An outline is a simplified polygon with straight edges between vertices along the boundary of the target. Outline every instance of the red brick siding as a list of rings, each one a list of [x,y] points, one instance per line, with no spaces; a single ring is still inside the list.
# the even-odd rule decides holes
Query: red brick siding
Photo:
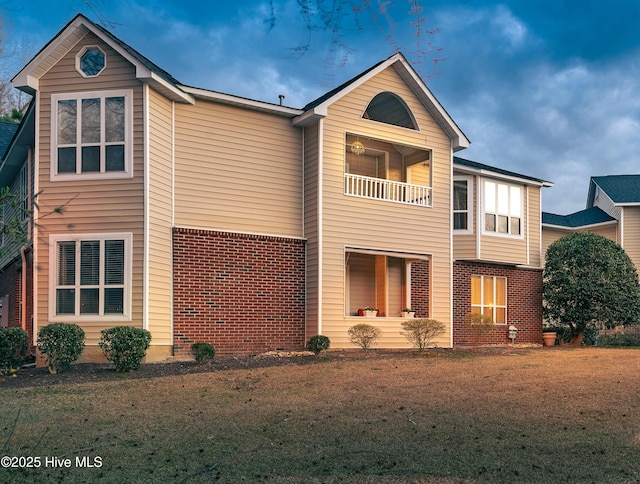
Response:
[[[174,306],[174,355],[182,357],[191,355],[190,345],[195,342],[207,342],[213,345],[218,355],[240,355],[255,354],[276,349],[299,350],[305,346],[305,245],[303,240],[253,235],[175,228],[173,234]]]
[[[471,275],[478,275],[507,277],[507,325],[497,325],[481,337],[478,343],[482,345],[501,344],[510,343],[508,336],[508,326],[513,323],[518,329],[517,343],[533,343],[540,344],[542,340],[542,270],[536,269],[525,269],[508,266],[465,262],[454,262],[453,271],[454,290],[453,295],[454,345],[468,345],[473,344],[473,335],[465,328],[464,319],[471,309]]]
[[[420,260],[411,262],[411,308],[416,310],[416,317],[421,318],[428,318],[430,315],[429,307],[430,299],[430,266],[428,260]]]
[[[16,259],[0,271],[0,296],[8,296],[8,301],[9,309],[7,325],[10,327],[21,327],[22,305],[23,298],[22,291],[22,270],[23,270],[21,257],[17,257]],[[33,267],[31,251],[27,251],[26,254],[27,265],[26,269],[27,273],[27,281],[26,302],[27,306],[26,317],[26,329],[29,334],[29,342],[33,343],[33,287],[32,283],[33,271]]]

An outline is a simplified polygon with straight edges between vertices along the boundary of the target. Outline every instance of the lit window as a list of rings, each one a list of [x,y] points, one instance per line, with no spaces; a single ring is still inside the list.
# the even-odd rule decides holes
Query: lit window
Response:
[[[522,232],[522,187],[514,186],[493,182],[485,181],[484,186],[484,231],[499,234],[520,236]]]
[[[55,320],[93,320],[106,318],[120,320],[129,320],[129,301],[131,242],[131,234],[102,234],[73,237],[63,236],[51,236],[51,274],[54,279],[50,299],[50,319]]]
[[[130,177],[132,172],[131,109],[131,91],[117,91],[106,93],[87,93],[71,95],[52,95],[52,104],[55,113],[52,122],[52,178],[66,178],[78,176],[85,178],[109,177],[114,178]]]
[[[482,314],[490,318],[495,324],[506,324],[506,307],[507,303],[506,278],[502,277],[486,276],[471,276],[471,313],[476,314]]]

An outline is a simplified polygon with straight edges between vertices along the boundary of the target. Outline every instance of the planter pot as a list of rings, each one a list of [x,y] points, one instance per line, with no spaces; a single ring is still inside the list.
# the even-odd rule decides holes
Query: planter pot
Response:
[[[365,317],[376,317],[377,315],[377,311],[371,311],[365,310],[364,313]]]
[[[402,313],[402,317],[405,318],[415,318],[415,311],[409,312],[405,312],[403,311]]]
[[[556,341],[557,333],[555,332],[544,332],[543,335],[543,340],[544,346],[554,346]]]

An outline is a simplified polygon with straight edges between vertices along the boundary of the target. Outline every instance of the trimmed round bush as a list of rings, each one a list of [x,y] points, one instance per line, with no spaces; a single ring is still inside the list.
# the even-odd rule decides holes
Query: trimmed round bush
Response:
[[[415,319],[410,319],[403,321],[401,334],[419,350],[422,351],[426,349],[434,338],[444,332],[446,328],[442,322],[432,319],[419,318]]]
[[[78,325],[70,323],[53,323],[41,328],[38,333],[37,345],[39,350],[45,357],[50,374],[54,374],[68,369],[72,363],[79,359],[84,348],[85,333]]]
[[[210,360],[214,359],[215,355],[215,348],[211,344],[204,342],[197,342],[192,344],[191,349],[196,362],[200,363],[205,360]]]
[[[0,371],[4,369],[8,373],[15,373],[22,365],[26,358],[29,345],[28,338],[28,333],[21,328],[0,328]]]
[[[126,326],[117,326],[101,331],[101,340],[99,344],[107,360],[113,363],[117,372],[126,372],[139,369],[142,359],[143,359],[150,344],[151,338],[151,334],[148,330]]]
[[[308,350],[318,355],[321,351],[326,350],[330,347],[330,339],[326,336],[320,335],[316,335],[311,337],[306,346]]]

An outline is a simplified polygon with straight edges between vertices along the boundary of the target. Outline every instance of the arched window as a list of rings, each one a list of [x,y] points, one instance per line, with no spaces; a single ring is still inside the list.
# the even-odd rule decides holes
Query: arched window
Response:
[[[404,101],[398,96],[391,92],[383,92],[378,94],[372,99],[364,113],[363,118],[411,129],[417,130],[418,126],[413,115]]]

